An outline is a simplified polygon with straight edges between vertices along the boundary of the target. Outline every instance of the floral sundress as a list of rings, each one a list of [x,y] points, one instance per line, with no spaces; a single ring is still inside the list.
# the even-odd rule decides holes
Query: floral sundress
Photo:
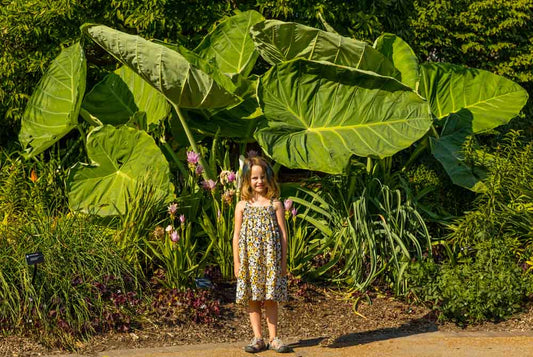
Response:
[[[281,302],[287,300],[287,279],[281,275],[281,234],[277,221],[275,209],[271,200],[270,205],[262,206],[253,206],[246,202],[244,210],[239,238],[239,256],[241,265],[237,282],[237,290],[236,299],[237,303],[245,303],[250,300],[257,301],[272,300]]]

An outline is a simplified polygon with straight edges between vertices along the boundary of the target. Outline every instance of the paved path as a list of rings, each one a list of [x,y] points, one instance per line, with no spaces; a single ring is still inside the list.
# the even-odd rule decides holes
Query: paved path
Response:
[[[340,357],[357,356],[392,356],[396,357],[413,356],[450,356],[457,357],[466,356],[470,357],[501,356],[509,357],[518,356],[533,356],[533,330],[527,333],[485,332],[431,332],[398,337],[385,334],[369,335],[357,341],[352,337],[347,336],[341,341],[334,342],[333,347],[324,347],[320,345],[321,338],[293,341],[289,340],[295,351],[287,356],[336,356]],[[176,356],[193,357],[223,357],[252,356],[241,349],[245,342],[240,343],[189,345],[143,349],[117,350],[101,352],[97,356],[122,357],[172,357]],[[272,351],[266,351],[255,355],[266,357],[279,355]]]

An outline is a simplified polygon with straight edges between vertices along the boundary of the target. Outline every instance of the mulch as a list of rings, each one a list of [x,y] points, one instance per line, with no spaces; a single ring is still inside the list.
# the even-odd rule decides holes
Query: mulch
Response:
[[[486,323],[463,327],[450,323],[439,323],[434,312],[423,306],[411,304],[377,292],[372,292],[365,295],[352,294],[330,287],[323,287],[299,282],[291,285],[289,301],[280,307],[279,324],[279,335],[283,338],[318,341],[322,345],[334,347],[356,341],[367,341],[390,337],[398,337],[434,331],[499,331],[516,332],[529,331],[533,321],[533,308],[500,323]],[[91,355],[105,350],[159,347],[188,344],[220,343],[245,341],[252,337],[247,313],[245,307],[235,304],[234,299],[235,286],[231,284],[222,284],[215,292],[220,301],[221,313],[213,324],[197,324],[190,322],[171,325],[162,324],[157,321],[146,321],[141,328],[127,333],[107,333],[94,336],[87,341],[77,341],[75,353]],[[47,348],[31,337],[17,336],[0,337],[0,356],[36,356],[44,354],[62,354],[70,351]],[[265,323],[263,329],[267,331]]]

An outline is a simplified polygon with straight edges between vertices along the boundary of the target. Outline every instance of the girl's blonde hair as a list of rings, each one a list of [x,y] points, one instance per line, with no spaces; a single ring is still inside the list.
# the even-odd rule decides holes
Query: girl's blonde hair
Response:
[[[265,161],[262,157],[256,156],[245,160],[242,172],[242,178],[241,182],[240,195],[241,199],[247,201],[253,197],[253,193],[251,185],[251,172],[252,166],[256,165],[262,167],[265,174],[266,179],[265,186],[265,197],[271,199],[278,198],[280,193],[279,186],[276,180],[273,170],[269,163]]]

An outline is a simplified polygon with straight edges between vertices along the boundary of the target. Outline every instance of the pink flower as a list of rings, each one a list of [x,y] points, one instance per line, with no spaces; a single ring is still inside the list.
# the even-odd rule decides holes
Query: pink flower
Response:
[[[196,175],[200,176],[203,172],[204,170],[202,165],[198,164],[195,169],[195,171]]]
[[[173,227],[172,225],[168,225],[165,229],[166,232],[169,233],[173,231]]]
[[[290,199],[286,199],[284,202],[284,207],[285,211],[290,211],[292,207],[293,203],[294,202]]]
[[[212,191],[214,190],[216,186],[216,182],[211,179],[210,179],[206,181],[202,181],[202,187],[206,190]]]
[[[194,152],[195,151],[188,151],[187,154],[187,161],[188,163],[193,165],[197,164],[200,156],[199,154]]]
[[[180,238],[180,237],[177,231],[173,231],[170,235],[170,238],[172,242],[177,242]]]
[[[185,223],[186,219],[184,214],[181,214],[179,217],[180,223],[183,224]]]
[[[296,217],[297,213],[298,212],[296,208],[292,208],[291,213],[293,217]]]
[[[231,182],[235,181],[236,177],[235,173],[231,171],[225,170],[224,170],[219,174],[221,184],[224,185],[227,183],[231,183]]]
[[[170,215],[174,216],[177,211],[178,205],[177,203],[172,203],[172,204],[168,206],[168,211]]]

